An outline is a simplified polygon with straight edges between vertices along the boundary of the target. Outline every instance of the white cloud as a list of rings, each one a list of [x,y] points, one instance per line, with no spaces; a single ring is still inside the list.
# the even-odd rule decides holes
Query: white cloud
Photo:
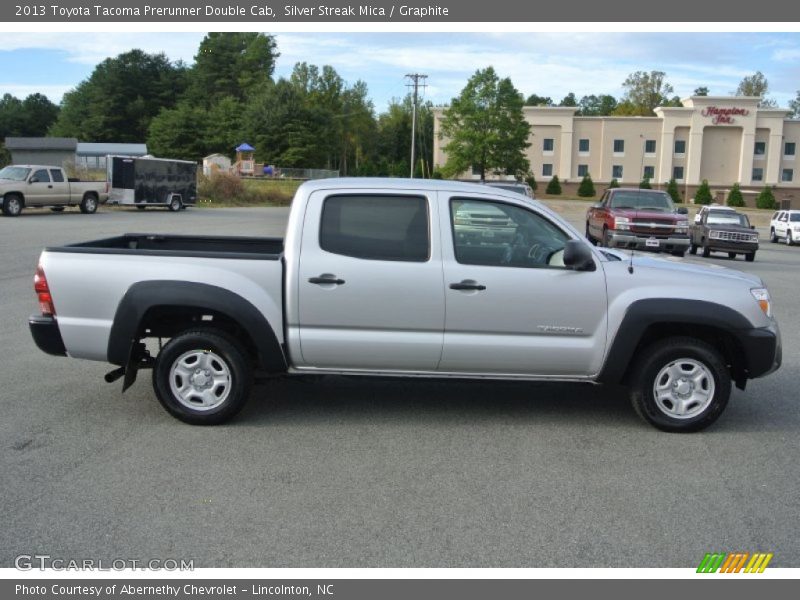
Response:
[[[35,84],[0,83],[0,88],[3,94],[8,93],[22,100],[29,95],[37,93],[43,94],[52,102],[59,103],[63,95],[74,87],[74,85],[68,84],[45,84],[41,85]]]

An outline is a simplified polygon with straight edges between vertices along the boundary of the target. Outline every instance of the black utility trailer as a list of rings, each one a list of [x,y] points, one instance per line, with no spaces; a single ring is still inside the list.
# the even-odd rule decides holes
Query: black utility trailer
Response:
[[[135,206],[140,209],[158,206],[167,207],[174,212],[197,203],[197,163],[189,161],[144,157],[109,156],[107,160],[108,180],[111,187],[109,194],[109,203],[122,205]]]

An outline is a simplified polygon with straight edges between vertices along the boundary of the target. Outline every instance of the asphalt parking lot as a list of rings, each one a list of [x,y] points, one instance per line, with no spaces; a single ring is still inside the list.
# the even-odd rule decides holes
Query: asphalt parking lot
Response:
[[[381,380],[328,377],[312,380],[285,379],[256,387],[248,407],[234,423],[214,428],[191,427],[172,418],[157,404],[146,372],[124,396],[120,385],[103,382],[108,365],[46,356],[32,344],[26,318],[37,310],[31,279],[41,247],[133,232],[282,235],[287,209],[255,209],[191,209],[179,214],[101,209],[96,215],[31,210],[16,219],[0,217],[0,334],[2,340],[0,402],[0,503],[4,517],[0,533],[0,566],[10,567],[17,555],[38,553],[66,559],[193,559],[198,567],[695,567],[707,551],[774,552],[771,566],[800,567],[800,410],[798,406],[800,283],[800,248],[763,243],[756,260],[688,257],[684,260],[759,273],[770,287],[784,342],[784,367],[767,378],[750,382],[746,393],[735,389],[726,412],[712,428],[696,435],[663,434],[636,418],[622,389],[579,385]],[[586,205],[553,204],[578,225]]]

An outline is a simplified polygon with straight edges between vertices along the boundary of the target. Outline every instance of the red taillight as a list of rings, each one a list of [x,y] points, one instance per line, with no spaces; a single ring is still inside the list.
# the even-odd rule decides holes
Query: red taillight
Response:
[[[50,293],[48,284],[42,267],[38,264],[34,278],[34,289],[37,294],[41,312],[44,315],[48,315],[52,316],[56,314],[52,297]]]

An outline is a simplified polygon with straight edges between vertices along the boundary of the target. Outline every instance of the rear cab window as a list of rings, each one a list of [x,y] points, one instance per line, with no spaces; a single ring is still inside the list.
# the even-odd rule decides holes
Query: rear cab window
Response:
[[[62,173],[60,170],[56,169],[51,169],[50,172],[52,179],[53,182],[59,183],[64,182],[64,178]]]
[[[430,257],[431,246],[430,237],[430,222],[428,201],[424,196],[379,194],[350,194],[328,196],[323,203],[319,237],[320,248],[328,252],[368,260],[427,262]]]

